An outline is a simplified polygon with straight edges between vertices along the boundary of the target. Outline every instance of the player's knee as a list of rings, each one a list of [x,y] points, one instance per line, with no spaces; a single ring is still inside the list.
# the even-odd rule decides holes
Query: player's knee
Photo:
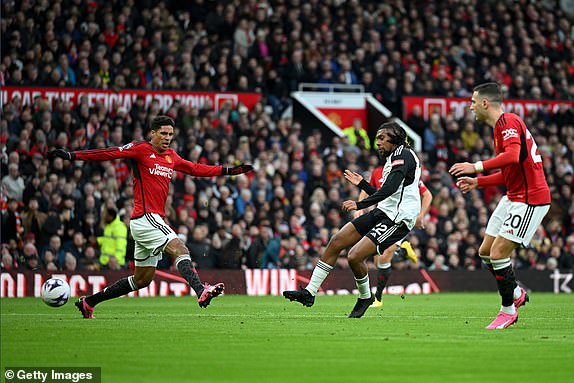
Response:
[[[176,248],[173,253],[173,256],[176,257],[187,254],[189,254],[189,250],[182,241],[181,244],[177,247]]]
[[[485,245],[486,244],[482,244],[479,248],[479,256],[483,257],[487,257],[490,256],[490,247]]]
[[[335,249],[340,251],[344,249],[346,247],[345,240],[343,236],[339,234],[341,232],[337,232],[331,239],[328,245]]]
[[[391,246],[384,251],[382,255],[379,256],[379,258],[378,262],[382,264],[382,263],[386,263],[391,262],[392,259],[396,248],[395,246]]]
[[[511,251],[509,252],[504,249],[491,249],[490,256],[491,261],[495,261],[505,259],[510,257],[512,253]]]
[[[177,257],[181,255],[188,254],[189,254],[189,251],[185,244],[181,239],[177,238],[176,238],[167,245],[164,250],[166,253],[172,257]]]
[[[149,285],[153,279],[153,275],[149,276],[145,275],[143,276],[134,276],[134,281],[136,285],[138,288],[139,289],[147,287]]]

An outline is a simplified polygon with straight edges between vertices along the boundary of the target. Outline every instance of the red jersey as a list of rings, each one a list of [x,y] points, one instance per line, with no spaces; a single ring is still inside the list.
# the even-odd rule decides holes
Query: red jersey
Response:
[[[502,174],[507,191],[507,196],[510,201],[521,202],[532,205],[541,205],[550,204],[551,200],[549,188],[547,184],[543,168],[542,158],[534,139],[519,116],[512,113],[503,113],[498,120],[494,129],[494,144],[496,156],[509,150],[510,145],[519,145],[519,161],[515,163],[511,163],[501,167]],[[486,161],[484,169],[487,170]]]
[[[222,166],[212,166],[193,163],[183,159],[172,149],[168,149],[160,155],[149,142],[133,142],[120,147],[115,147],[74,152],[77,160],[88,160],[103,161],[121,158],[126,158],[133,161],[132,171],[134,186],[134,207],[132,218],[140,217],[147,213],[156,213],[163,217],[165,213],[165,206],[168,194],[170,182],[174,171],[180,171],[188,175],[204,177],[218,176],[222,174]]]
[[[382,166],[375,169],[374,169],[370,177],[370,182],[369,180],[370,185],[374,186],[377,190],[381,188],[383,184],[383,170],[384,166]],[[425,193],[428,189],[421,179],[420,181],[419,179],[419,192],[421,196]]]

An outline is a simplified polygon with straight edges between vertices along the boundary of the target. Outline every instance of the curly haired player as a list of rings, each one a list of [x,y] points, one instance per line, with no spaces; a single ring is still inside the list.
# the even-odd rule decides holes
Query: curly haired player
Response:
[[[354,318],[362,317],[375,298],[371,295],[367,266],[364,260],[375,253],[383,254],[386,249],[404,238],[414,226],[421,208],[419,184],[421,170],[417,155],[406,145],[406,131],[395,122],[382,124],[376,135],[377,147],[382,157],[386,159],[382,174],[383,180],[381,188],[366,198],[358,202],[349,200],[343,202],[343,210],[349,211],[358,210],[377,204],[377,208],[356,218],[347,224],[332,237],[314,269],[309,284],[303,289],[283,292],[284,297],[292,301],[296,301],[306,306],[312,306],[318,289],[333,268],[340,252],[351,246],[348,255],[349,264],[354,274],[359,294],[358,300],[349,317]]]

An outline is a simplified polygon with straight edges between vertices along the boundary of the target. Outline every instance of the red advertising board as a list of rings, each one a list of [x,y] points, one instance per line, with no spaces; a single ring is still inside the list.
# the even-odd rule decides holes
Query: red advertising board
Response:
[[[408,119],[414,107],[420,106],[423,118],[427,120],[433,113],[437,113],[443,117],[450,113],[454,113],[456,120],[464,117],[465,113],[469,112],[470,98],[429,97],[404,96],[403,99],[404,120]],[[515,113],[522,117],[527,116],[529,111],[536,110],[549,106],[551,111],[555,112],[560,105],[565,105],[572,109],[574,102],[570,101],[550,100],[518,100],[508,99],[503,102],[503,109],[507,112]]]
[[[352,127],[355,120],[357,119],[361,121],[361,125],[364,129],[368,126],[367,121],[366,100],[364,94],[350,93],[311,92],[301,92],[300,97],[310,106],[315,108],[341,129]]]
[[[129,270],[121,271],[87,272],[83,271],[62,272],[50,274],[44,271],[12,270],[0,273],[0,298],[40,297],[42,282],[51,277],[57,277],[66,280],[71,288],[71,295],[76,296],[95,293],[119,279],[131,274]],[[428,271],[421,269],[403,271],[394,273],[384,292],[389,295],[412,294],[424,294],[460,291],[496,291],[496,282],[487,271]],[[243,294],[251,296],[281,296],[283,291],[297,289],[299,285],[305,286],[310,280],[311,270],[299,271],[292,269],[248,269],[246,270],[199,270],[201,279],[208,282],[224,282],[226,286],[225,294]],[[572,293],[574,288],[574,275],[572,271],[557,271],[520,270],[517,274],[523,284],[531,291],[562,293]],[[130,294],[131,297],[176,296],[195,295],[183,278],[170,272],[157,270],[152,283],[147,287]],[[319,294],[334,295],[356,294],[356,284],[352,273],[348,270],[337,269],[332,271],[319,290]],[[370,281],[376,281],[376,271],[370,270]]]
[[[24,105],[31,105],[37,96],[47,100],[51,104],[58,99],[71,102],[74,107],[81,97],[87,97],[89,106],[93,106],[97,103],[103,103],[109,111],[122,106],[129,111],[138,96],[143,96],[147,107],[151,104],[152,100],[159,100],[161,111],[166,111],[176,99],[183,105],[202,108],[209,102],[216,111],[226,102],[230,102],[234,108],[241,103],[251,110],[256,103],[261,99],[261,95],[256,93],[199,92],[175,91],[123,90],[118,91],[94,89],[60,88],[12,87],[8,86],[1,89],[0,94],[0,105],[11,102],[14,98],[19,97]]]
[[[65,280],[69,283],[72,296],[76,296],[93,294],[119,279],[131,275],[130,271],[114,271],[92,272],[79,271],[71,272],[61,272],[50,274],[44,271],[16,270],[2,271],[0,278],[0,298],[40,297],[42,284],[51,276]],[[294,269],[249,269],[245,270],[204,270],[199,272],[202,280],[209,282],[224,282],[226,286],[225,294],[243,294],[251,296],[280,296],[284,290],[296,290],[298,286],[307,284],[310,277],[311,271],[298,272]],[[153,280],[149,286],[129,294],[130,297],[181,296],[196,295],[183,278],[170,272],[157,270]],[[439,291],[432,278],[417,271],[402,274],[405,278],[395,277],[393,283],[388,285],[385,293],[392,294],[426,294]],[[348,270],[334,270],[332,278],[327,279],[318,292],[330,295],[346,295],[355,293],[356,285],[352,273]]]
[[[59,278],[67,281],[70,286],[72,296],[89,295],[100,291],[106,286],[133,273],[129,271],[113,271],[91,272],[81,271],[48,273],[44,271],[13,270],[2,272],[0,276],[0,298],[40,297],[42,284],[51,277]],[[301,282],[296,269],[249,269],[247,270],[204,270],[199,272],[202,280],[209,282],[223,282],[227,285],[225,290],[227,294],[246,294],[252,296],[271,295],[276,296],[281,295],[282,291],[297,289],[297,284]],[[153,281],[146,287],[129,294],[130,297],[181,296],[196,295],[183,278],[173,273],[160,270],[156,270]]]
[[[0,298],[40,297],[42,282],[51,277],[57,277],[65,280],[69,283],[72,297],[95,293],[119,279],[131,274],[129,270],[119,271],[87,272],[83,271],[48,273],[44,271],[18,270],[11,270],[0,273]],[[470,291],[496,291],[496,282],[487,271],[428,271],[421,269],[403,271],[394,273],[384,292],[389,295],[412,294],[427,294],[443,292]],[[284,290],[296,290],[299,285],[305,286],[310,280],[311,270],[299,271],[292,269],[248,269],[246,270],[199,270],[201,279],[207,282],[225,282],[225,294],[243,294],[251,296],[280,296]],[[574,289],[574,273],[570,271],[556,271],[519,270],[517,276],[529,291],[562,293],[572,293]],[[153,280],[149,286],[138,291],[130,293],[130,297],[181,296],[196,295],[183,278],[170,272],[157,270]],[[334,295],[357,294],[355,280],[351,271],[337,269],[332,271],[319,290],[319,294]],[[376,281],[376,271],[370,270],[370,281]]]
[[[317,109],[322,113],[332,122],[340,128],[343,129],[354,126],[354,120],[359,119],[363,128],[367,127],[367,114],[366,109],[344,109],[322,108]]]

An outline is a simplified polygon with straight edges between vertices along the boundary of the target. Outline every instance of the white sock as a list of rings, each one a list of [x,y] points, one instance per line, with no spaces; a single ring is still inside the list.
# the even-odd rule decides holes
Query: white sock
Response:
[[[138,290],[138,288],[135,282],[135,277],[133,275],[128,277],[128,282],[130,286],[133,290],[134,291]]]
[[[514,315],[516,312],[515,306],[513,305],[509,306],[501,306],[500,312],[501,311],[505,313],[510,315]]]
[[[306,288],[311,294],[311,295],[315,296],[322,283],[326,278],[333,267],[319,260],[314,269],[309,283]]]
[[[505,259],[496,260],[492,260],[491,262],[494,270],[500,270],[505,268],[511,266],[511,259],[509,258],[503,258]]]
[[[185,260],[189,260],[191,263],[191,258],[189,254],[185,254],[178,256],[175,260],[175,264],[176,268],[181,261]]]
[[[359,298],[362,299],[367,299],[371,297],[371,293],[369,280],[368,273],[366,276],[360,279],[355,279],[356,281],[356,285],[359,291]]]
[[[382,269],[386,269],[391,267],[391,262],[388,262],[384,263],[379,263],[377,264],[377,268]]]
[[[521,297],[522,293],[521,287],[517,285],[514,290],[513,293],[513,297],[515,300]]]

